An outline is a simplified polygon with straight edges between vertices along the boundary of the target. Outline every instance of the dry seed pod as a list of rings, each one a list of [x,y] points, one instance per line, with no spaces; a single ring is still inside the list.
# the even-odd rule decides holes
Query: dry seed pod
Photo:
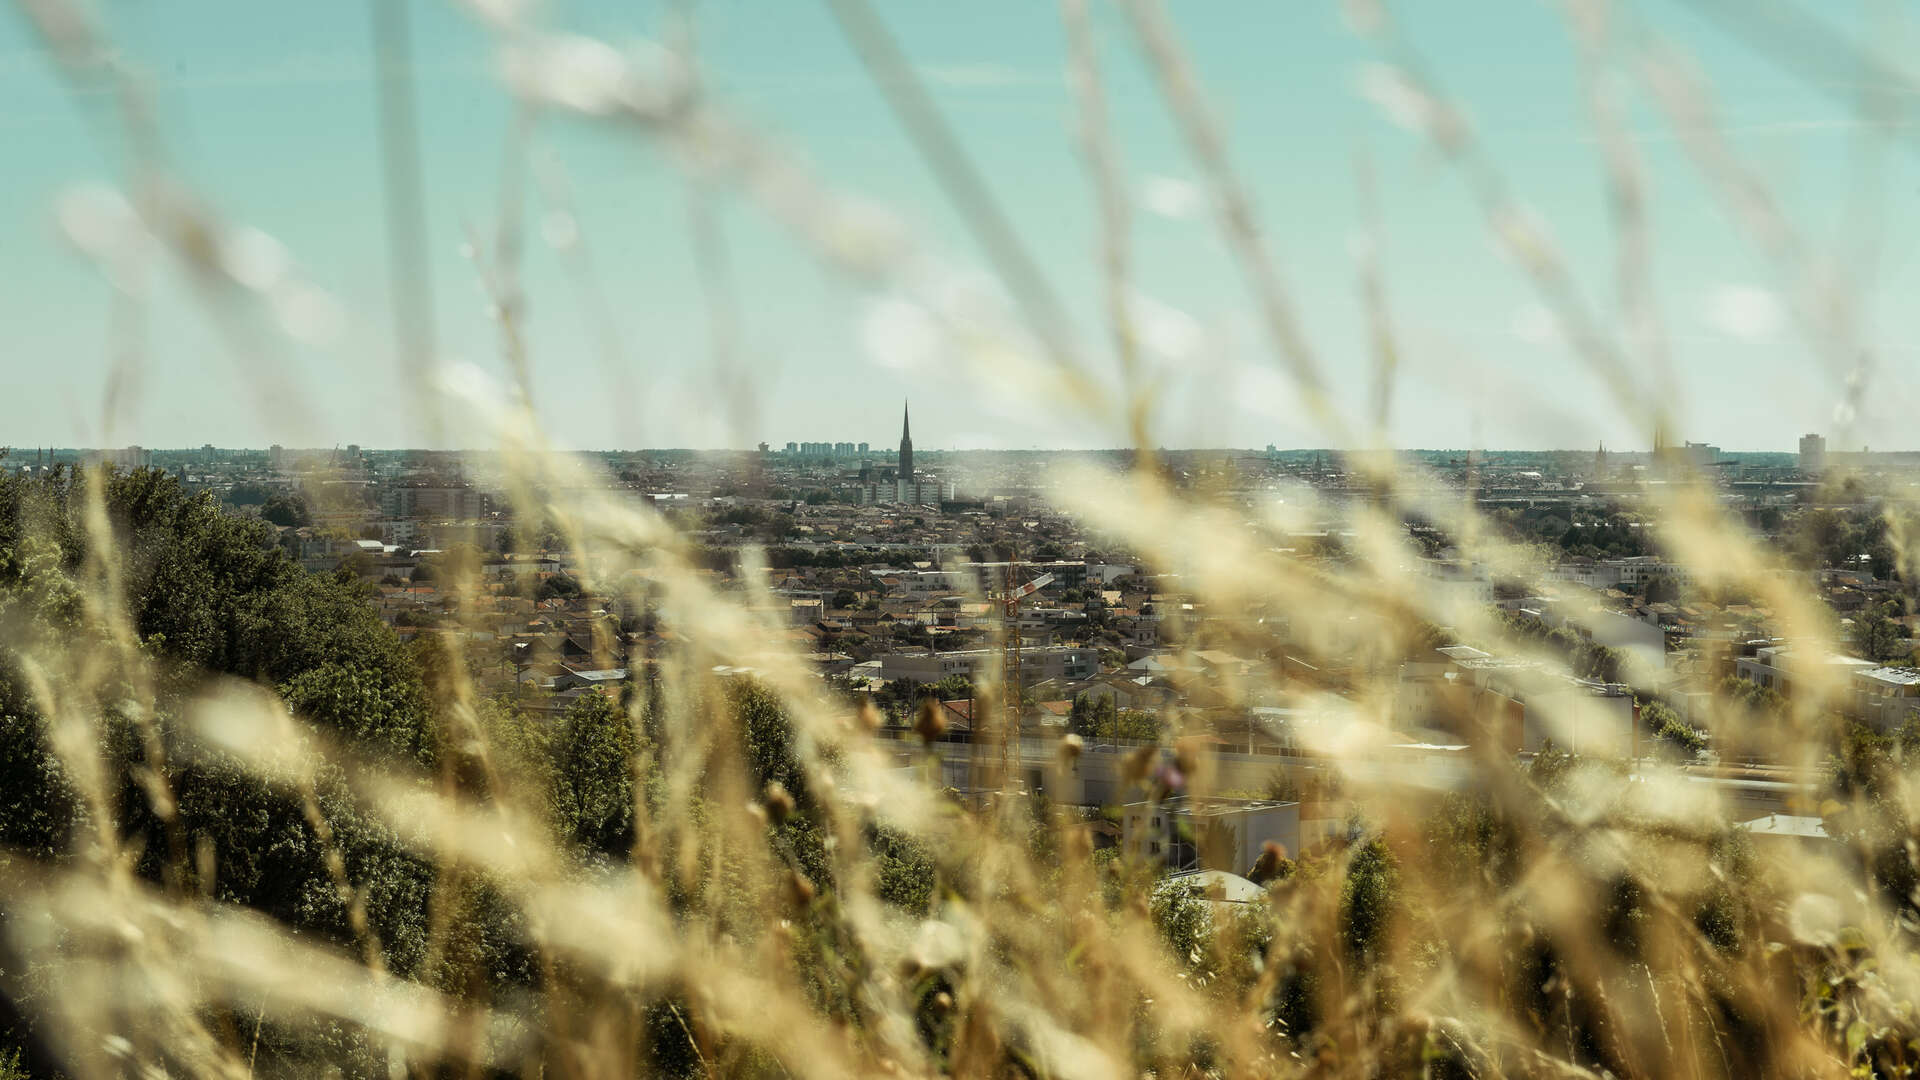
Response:
[[[1077,734],[1070,733],[1063,737],[1060,743],[1060,753],[1064,761],[1070,762],[1078,758],[1084,749],[1084,740]]]
[[[797,870],[790,875],[789,886],[790,899],[796,907],[804,909],[811,903],[815,895],[815,887],[811,881]]]
[[[1190,737],[1178,740],[1175,747],[1175,765],[1183,776],[1193,776],[1200,765],[1198,741]]]
[[[1264,843],[1262,851],[1247,876],[1249,880],[1257,884],[1264,884],[1278,875],[1287,858],[1285,846],[1270,840]]]
[[[928,697],[921,700],[915,724],[915,730],[924,742],[930,743],[937,740],[945,732],[946,722],[941,712],[941,706],[934,698]]]
[[[777,781],[770,781],[763,794],[763,804],[768,816],[776,826],[785,821],[795,809],[795,801],[784,785]]]
[[[1086,858],[1091,856],[1093,850],[1091,830],[1086,827],[1075,827],[1066,830],[1067,851],[1070,856],[1078,858]]]

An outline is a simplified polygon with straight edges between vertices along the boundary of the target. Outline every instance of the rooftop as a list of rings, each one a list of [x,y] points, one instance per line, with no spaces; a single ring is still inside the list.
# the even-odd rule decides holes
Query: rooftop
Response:
[[[1920,669],[1913,666],[1880,666],[1862,669],[1854,672],[1856,676],[1890,684],[1906,686],[1920,683]]]
[[[1224,871],[1212,870],[1202,870],[1171,874],[1168,879],[1198,887],[1207,898],[1218,903],[1252,904],[1266,902],[1267,896],[1265,888],[1244,877]]]
[[[572,676],[591,682],[616,682],[626,679],[629,673],[627,668],[614,668],[610,669],[586,670],[576,670],[568,669]]]
[[[1195,798],[1190,796],[1180,795],[1160,800],[1156,805],[1159,809],[1174,813],[1184,812],[1193,815],[1206,816],[1268,810],[1300,805],[1297,801],[1283,801],[1213,797]],[[1143,801],[1128,806],[1150,805]]]
[[[1828,834],[1820,817],[1799,815],[1772,814],[1742,823],[1739,827],[1754,835],[1787,836],[1814,839],[1828,839]]]

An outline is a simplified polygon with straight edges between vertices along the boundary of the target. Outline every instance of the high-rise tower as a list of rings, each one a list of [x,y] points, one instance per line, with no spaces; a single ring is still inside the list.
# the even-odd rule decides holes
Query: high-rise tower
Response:
[[[901,480],[911,481],[913,477],[912,442],[910,436],[910,425],[907,405],[903,400],[903,426],[899,449],[898,468],[898,475]]]

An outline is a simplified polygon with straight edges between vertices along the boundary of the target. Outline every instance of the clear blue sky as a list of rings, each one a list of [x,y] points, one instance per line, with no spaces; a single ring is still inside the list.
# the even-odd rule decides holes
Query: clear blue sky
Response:
[[[369,14],[365,4],[202,0],[179,6],[111,0],[99,6],[127,64],[150,80],[174,163],[227,217],[273,234],[346,316],[327,342],[235,352],[175,271],[162,277],[147,308],[145,362],[114,442],[148,445],[423,445],[427,429],[393,362]],[[1362,221],[1352,163],[1364,153],[1377,171],[1389,295],[1402,347],[1389,441],[1405,446],[1638,447],[1642,437],[1556,336],[1523,277],[1496,249],[1459,173],[1359,93],[1362,67],[1380,57],[1330,3],[1178,3],[1173,12],[1257,204],[1264,233],[1344,409],[1363,411],[1371,366],[1352,253]],[[1058,420],[1044,402],[1015,402],[952,371],[873,356],[861,333],[873,297],[823,268],[751,205],[711,192],[734,281],[743,376],[724,384],[714,375],[704,295],[692,259],[688,180],[642,136],[553,117],[537,126],[529,157],[567,178],[610,319],[598,324],[562,260],[538,235],[546,204],[532,194],[525,276],[538,407],[561,441],[576,448],[895,440],[901,398],[913,398],[919,447],[1115,446],[1123,436]],[[10,331],[1,347],[0,444],[98,444],[113,340],[110,288],[61,235],[53,208],[70,186],[121,180],[124,148],[88,119],[104,102],[68,92],[23,17],[10,9],[0,23],[0,320]],[[1649,173],[1656,295],[1674,359],[1678,435],[1740,449],[1787,449],[1802,430],[1832,432],[1844,390],[1777,308],[1786,282],[1692,163],[1639,80],[1628,80],[1629,123]],[[1169,392],[1156,434],[1165,445],[1325,445],[1272,370],[1247,294],[1208,219],[1179,198],[1199,179],[1118,12],[1095,2],[1117,136],[1136,198],[1137,287],[1157,313]],[[1876,145],[1840,102],[1857,86],[1815,86],[1764,61],[1676,0],[1632,5],[1651,28],[1691,53],[1712,82],[1735,146],[1819,252],[1846,263],[1858,258],[1844,228],[1866,161],[1879,162],[1881,268],[1859,300],[1877,360],[1851,442],[1913,447],[1912,245],[1920,186],[1911,150]],[[1074,145],[1059,10],[1045,0],[878,3],[1095,353],[1104,348],[1093,205]],[[1618,322],[1605,183],[1568,30],[1550,4],[1489,0],[1465,4],[1404,3],[1408,32],[1464,107],[1518,196],[1548,224],[1581,289],[1610,326]],[[709,0],[699,5],[700,49],[711,89],[845,190],[889,206],[953,264],[978,267],[982,260],[825,9],[809,0]],[[412,10],[438,342],[446,355],[503,375],[500,347],[461,247],[466,228],[491,236],[514,115],[487,32],[457,6],[419,2]],[[577,1],[549,6],[540,21],[623,43],[660,36],[663,4]],[[1855,4],[1819,5],[1854,33]]]

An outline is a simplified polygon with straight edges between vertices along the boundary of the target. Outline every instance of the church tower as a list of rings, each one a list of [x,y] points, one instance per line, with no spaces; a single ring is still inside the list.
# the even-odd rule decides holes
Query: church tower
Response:
[[[903,401],[903,426],[899,449],[898,468],[898,475],[900,479],[910,482],[913,478],[913,452],[910,434],[910,421],[907,404]]]

